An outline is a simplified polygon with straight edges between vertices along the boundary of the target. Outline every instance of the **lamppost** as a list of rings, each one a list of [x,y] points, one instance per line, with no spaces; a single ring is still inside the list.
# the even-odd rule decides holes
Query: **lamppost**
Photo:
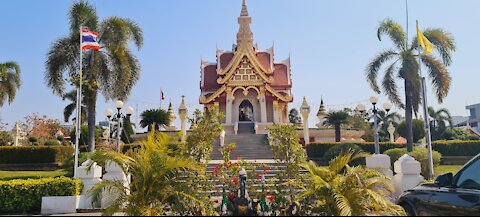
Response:
[[[178,107],[178,111],[181,121],[181,129],[183,134],[182,137],[182,142],[185,142],[186,138],[186,123],[188,114],[188,110],[184,100],[185,96],[182,96],[182,102],[179,108]]]
[[[105,112],[105,116],[106,114],[109,124],[109,129],[111,128],[110,123],[116,124],[116,142],[117,152],[120,152],[120,145],[121,133],[123,130],[123,122],[124,118],[130,118],[134,111],[135,110],[131,107],[127,107],[125,112],[126,114],[121,113],[121,109],[123,108],[124,104],[122,101],[119,100],[115,102],[115,106],[117,110],[117,112],[115,115],[112,109],[107,109]]]
[[[311,111],[310,106],[306,100],[306,97],[304,97],[303,100],[303,102],[300,108],[300,111],[302,115],[303,119],[303,123],[304,139],[305,145],[307,145],[310,143],[309,130],[309,125],[308,120],[310,112]]]
[[[377,105],[378,101],[378,98],[374,96],[373,95],[370,99],[370,101],[373,106],[374,107],[370,110],[373,112],[374,120],[374,128],[375,148],[375,154],[380,154],[379,137],[379,129],[378,118],[377,113],[378,115],[379,110],[376,105]],[[358,111],[363,114],[366,112],[365,105],[361,104],[360,103],[357,107],[357,111]],[[391,109],[393,105],[389,103],[385,103],[383,106],[387,114]]]

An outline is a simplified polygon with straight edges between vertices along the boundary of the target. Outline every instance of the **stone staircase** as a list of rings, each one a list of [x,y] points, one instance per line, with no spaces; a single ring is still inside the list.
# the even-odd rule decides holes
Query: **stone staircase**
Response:
[[[237,134],[255,134],[255,124],[252,122],[239,122],[238,125],[238,130]]]
[[[268,142],[268,138],[266,134],[256,134],[244,133],[236,135],[225,135],[225,145],[236,143],[236,149],[232,151],[231,156],[234,161],[238,156],[242,159],[248,160],[261,159],[273,159],[273,154],[269,146]],[[223,156],[221,154],[218,150],[220,147],[220,142],[218,138],[214,143],[213,151],[211,155],[211,160],[223,160]]]

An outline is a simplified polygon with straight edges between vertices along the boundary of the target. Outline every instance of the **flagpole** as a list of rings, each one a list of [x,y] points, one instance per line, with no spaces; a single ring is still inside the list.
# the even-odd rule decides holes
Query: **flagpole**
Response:
[[[423,76],[421,68],[421,56],[420,49],[418,49],[419,65],[419,69],[420,75],[422,78],[422,91],[423,109],[424,115],[425,129],[425,134],[428,152],[429,169],[429,173],[427,178],[430,179],[434,177],[434,172],[433,153],[431,141],[431,133],[429,117],[428,110],[426,83],[426,78]],[[417,31],[419,31],[418,28],[418,19],[417,22]]]
[[[77,108],[76,127],[75,150],[74,174],[74,178],[77,178],[77,172],[79,161],[78,163],[79,153],[79,141],[81,130],[81,113],[82,83],[83,76],[82,71],[83,58],[82,55],[82,45],[81,47],[82,41],[82,27],[80,25],[80,36],[79,45],[80,51],[79,72],[79,86],[77,89],[77,100],[76,104]]]

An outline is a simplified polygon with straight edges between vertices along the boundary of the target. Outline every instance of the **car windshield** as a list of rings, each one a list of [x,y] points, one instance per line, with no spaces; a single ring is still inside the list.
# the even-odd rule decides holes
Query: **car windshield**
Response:
[[[477,159],[474,163],[468,166],[459,176],[456,186],[460,188],[471,189],[475,189],[480,190],[480,160]]]

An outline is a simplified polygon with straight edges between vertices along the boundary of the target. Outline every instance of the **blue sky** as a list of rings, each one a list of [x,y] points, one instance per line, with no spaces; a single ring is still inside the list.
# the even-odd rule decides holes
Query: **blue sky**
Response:
[[[248,8],[253,21],[251,25],[255,40],[261,49],[266,49],[275,44],[275,57],[277,61],[285,59],[291,54],[294,101],[290,107],[300,107],[302,97],[306,96],[312,107],[312,116],[318,108],[321,95],[330,108],[353,107],[360,102],[366,103],[373,93],[365,80],[364,71],[366,64],[379,52],[392,46],[388,39],[381,42],[376,38],[376,31],[379,21],[389,17],[405,26],[405,0],[328,0],[247,0]],[[171,97],[176,110],[181,100],[180,96],[185,95],[191,111],[198,107],[200,68],[200,58],[214,62],[216,47],[226,50],[231,49],[238,29],[237,18],[240,14],[241,0],[164,0],[160,1],[90,0],[96,5],[98,17],[120,16],[134,20],[144,29],[144,47],[139,51],[135,51],[142,65],[142,72],[140,80],[135,87],[127,104],[142,110],[159,106],[159,89],[163,88],[167,97],[162,106],[166,108]],[[20,0],[3,0],[0,16],[2,31],[0,38],[0,62],[15,61],[21,65],[23,83],[14,103],[1,108],[0,115],[4,122],[11,124],[34,112],[62,120],[63,109],[66,104],[45,85],[44,78],[46,54],[52,42],[68,33],[67,13],[73,1],[47,0],[42,1]],[[439,105],[433,96],[428,96],[431,106],[448,108],[455,115],[469,115],[464,105],[480,103],[480,95],[476,91],[480,77],[477,51],[480,47],[478,43],[480,16],[478,12],[480,1],[472,0],[424,0],[409,2],[409,30],[411,38],[415,32],[415,20],[419,19],[421,28],[440,27],[453,34],[457,42],[457,51],[453,56],[453,64],[449,67],[453,80],[450,93],[443,104]],[[106,108],[113,107],[113,102],[106,102],[103,97],[99,97],[97,109],[97,120],[104,120],[103,113]],[[381,96],[381,103],[387,99]],[[309,122],[315,122],[313,117]]]

